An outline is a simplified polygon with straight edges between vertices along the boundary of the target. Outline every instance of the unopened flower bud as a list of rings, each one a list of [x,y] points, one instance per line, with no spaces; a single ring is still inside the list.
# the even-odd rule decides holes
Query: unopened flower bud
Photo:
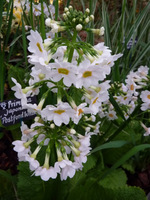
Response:
[[[87,7],[85,11],[88,15],[90,12],[89,7],[88,9]]]
[[[66,11],[66,15],[69,16],[70,14],[69,10],[67,13]]]
[[[48,17],[45,21],[45,25],[49,27],[51,27],[51,19],[49,18]]]
[[[73,8],[70,4],[69,9],[70,10],[74,9]]]
[[[83,25],[79,24],[76,26],[76,30],[79,31],[81,31],[83,27],[81,26]]]
[[[55,124],[53,122],[50,126],[51,129],[54,129],[55,128]]]
[[[90,20],[93,21],[94,19],[94,15],[90,15]]]
[[[101,27],[100,30],[100,35],[99,33],[100,36],[104,35],[105,28],[103,27]]]
[[[85,23],[89,23],[90,20],[88,16],[85,20]]]
[[[63,17],[66,21],[67,17],[67,16],[64,12]]]
[[[69,10],[66,6],[64,9],[65,13],[66,12]]]
[[[75,22],[76,20],[76,18],[73,18],[72,22]]]
[[[70,128],[70,133],[73,134],[77,133],[76,132],[76,130],[72,128],[71,130]]]

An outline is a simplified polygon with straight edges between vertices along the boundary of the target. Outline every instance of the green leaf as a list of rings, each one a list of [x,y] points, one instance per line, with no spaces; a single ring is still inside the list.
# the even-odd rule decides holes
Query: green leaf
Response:
[[[122,169],[119,169],[115,170],[103,179],[99,181],[99,184],[104,187],[107,188],[112,188],[110,189],[121,187],[125,185],[126,185],[127,179],[127,177],[125,173]]]
[[[132,186],[127,187],[129,186],[125,186],[121,188],[118,188],[117,192],[116,190],[115,193],[116,199],[114,200],[121,200],[119,199],[124,200],[147,200],[145,192],[140,188],[136,187],[130,187]]]
[[[84,166],[83,171],[85,173],[89,170],[95,167],[97,159],[92,155],[89,155],[87,159],[87,162],[84,164],[82,165]]]
[[[44,188],[43,181],[38,177],[32,176],[32,172],[30,172],[28,163],[20,162],[19,165],[19,171],[17,187],[18,187],[18,194],[20,195],[21,199],[22,200],[39,200],[44,198]]]
[[[129,142],[125,141],[119,140],[121,141],[117,140],[119,141],[112,141],[104,144],[97,147],[91,151],[91,154],[104,149],[117,148],[119,148],[123,146]]]
[[[123,164],[130,158],[140,151],[141,151],[147,148],[150,148],[150,144],[143,144],[136,146],[131,149],[117,161],[112,167],[103,174],[101,178],[103,178],[113,171],[115,169],[119,167]]]
[[[24,88],[25,86],[24,80],[25,76],[24,78],[25,74],[25,69],[15,66],[11,65],[9,65],[8,76],[8,80],[10,87],[14,86],[14,84],[11,79],[12,77],[16,79],[18,83],[19,82]]]

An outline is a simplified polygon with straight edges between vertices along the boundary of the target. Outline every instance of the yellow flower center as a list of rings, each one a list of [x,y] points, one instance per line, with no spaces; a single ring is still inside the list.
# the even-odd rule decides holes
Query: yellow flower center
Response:
[[[95,100],[91,103],[94,104],[95,104],[98,98],[99,97],[95,98]]]
[[[150,99],[150,95],[147,95],[147,98]]]
[[[90,71],[85,71],[83,74],[83,78],[86,78],[92,76],[92,72]]]
[[[128,99],[126,98],[128,97],[124,97],[124,100]]]
[[[54,113],[56,113],[60,115],[66,111],[64,110],[55,110]]]
[[[58,73],[68,75],[69,74],[69,70],[68,70],[65,68],[59,68],[58,71]]]
[[[113,118],[114,115],[111,113],[110,112],[109,117]]]
[[[134,84],[130,85],[130,90],[134,90],[134,85],[132,85]]]
[[[40,52],[43,52],[42,47],[41,49],[40,43],[38,43],[36,44]]]
[[[81,110],[80,108],[78,111],[78,116],[81,116],[79,115],[83,113],[83,112],[82,108]]]

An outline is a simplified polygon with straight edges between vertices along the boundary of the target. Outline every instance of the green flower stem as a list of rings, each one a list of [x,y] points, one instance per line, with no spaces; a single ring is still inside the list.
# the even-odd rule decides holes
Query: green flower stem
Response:
[[[71,62],[73,57],[74,50],[73,45],[70,50],[69,57],[68,58],[68,62],[72,63]],[[72,38],[72,42],[73,44],[76,40],[77,36],[77,31],[75,30]]]

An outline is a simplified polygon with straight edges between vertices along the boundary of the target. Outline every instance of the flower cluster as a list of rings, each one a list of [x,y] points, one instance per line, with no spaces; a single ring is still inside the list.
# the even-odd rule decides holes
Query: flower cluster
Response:
[[[149,70],[150,69],[146,66],[140,66],[136,72],[132,71],[130,72],[125,80],[125,84],[120,84],[119,86],[119,90],[116,90],[114,97],[118,104],[122,110],[125,117],[126,118],[128,118],[138,104],[142,99],[141,106],[141,110],[144,111],[148,110],[150,107],[150,91],[147,90],[148,86],[149,88],[149,84],[150,78],[148,74]]]
[[[12,89],[15,93],[16,97],[21,99],[22,106],[32,112],[37,114],[33,124],[29,127],[23,123],[21,127],[22,135],[21,140],[13,141],[14,150],[18,152],[19,161],[29,161],[30,170],[34,172],[35,176],[39,176],[46,181],[51,178],[55,179],[59,173],[61,180],[65,180],[74,176],[75,172],[83,168],[83,163],[87,162],[87,157],[91,150],[90,143],[91,136],[99,133],[100,123],[98,117],[106,117],[115,119],[115,112],[110,104],[106,111],[105,105],[108,105],[109,97],[110,81],[105,79],[110,73],[114,62],[123,54],[111,55],[111,51],[102,43],[93,46],[76,41],[78,20],[76,12],[70,7],[65,9],[65,19],[64,23],[66,28],[74,31],[71,41],[71,46],[67,39],[61,38],[61,40],[57,37],[53,39],[48,38],[43,41],[39,33],[36,31],[31,30],[29,37],[28,35],[29,44],[28,51],[32,54],[28,55],[29,61],[33,66],[31,69],[29,84],[25,89],[13,78],[12,79],[15,85]],[[48,89],[43,93],[39,103],[35,104],[28,103],[27,98],[32,95],[38,95],[43,86]],[[79,23],[85,28],[87,18],[92,19],[87,8],[85,13],[79,15],[83,20]],[[48,26],[48,20],[52,29],[61,22],[56,22],[49,18],[46,23]],[[55,97],[52,104],[45,103],[51,96]],[[76,19],[74,23],[67,22],[73,15]]]

